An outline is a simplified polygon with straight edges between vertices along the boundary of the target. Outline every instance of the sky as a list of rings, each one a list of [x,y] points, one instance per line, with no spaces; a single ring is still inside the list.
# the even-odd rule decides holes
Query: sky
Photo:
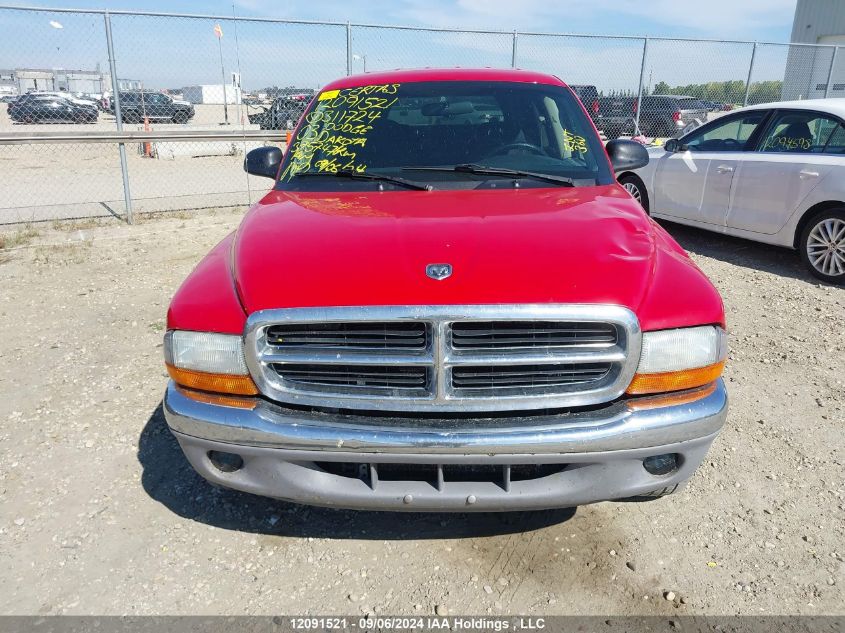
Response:
[[[314,20],[441,27],[597,34],[727,38],[786,42],[789,38],[796,0],[627,0],[234,0],[237,15]],[[8,2],[4,4],[17,4],[63,8],[96,8],[231,15],[233,7],[231,0],[61,0]]]
[[[370,70],[426,66],[510,66],[513,47],[512,32],[642,35],[685,38],[715,38],[788,42],[797,0],[261,0],[228,0],[19,0],[27,6],[153,11],[229,16],[258,17],[426,27],[507,31],[503,34],[453,33],[353,27],[352,32],[353,71]],[[142,80],[150,88],[170,88],[221,81],[221,76],[240,71],[245,90],[273,85],[315,87],[346,73],[346,28],[242,21],[221,21],[224,33],[220,48],[213,34],[214,20],[116,16],[112,20],[119,77]],[[0,67],[107,68],[102,16],[3,10],[0,6]],[[591,83],[606,91],[634,88],[639,76],[643,40],[518,36],[517,66],[558,74],[569,83]],[[672,85],[746,78],[752,45],[651,41],[645,80],[651,85],[662,80]],[[782,78],[787,48],[774,46],[758,49],[754,80]],[[50,20],[60,21],[64,29],[50,28]]]

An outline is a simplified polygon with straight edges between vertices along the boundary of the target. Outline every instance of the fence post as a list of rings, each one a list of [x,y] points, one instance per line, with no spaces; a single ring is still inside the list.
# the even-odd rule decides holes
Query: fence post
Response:
[[[347,22],[346,29],[346,75],[349,76],[351,75],[352,50],[352,41],[351,26],[350,22]]]
[[[105,30],[107,43],[107,49],[112,87],[112,96],[116,121],[117,132],[123,132],[123,124],[121,112],[119,92],[119,83],[117,75],[110,16],[109,12],[105,10],[104,15]],[[128,224],[134,224],[132,202],[129,181],[125,144],[121,142],[118,145],[126,211]]]
[[[635,118],[635,135],[640,135],[641,131],[639,125],[640,121],[641,103],[643,88],[644,76],[646,65],[648,49],[649,38],[645,36],[644,40],[642,60],[638,86],[637,107]]]
[[[830,91],[832,90],[833,74],[838,51],[838,47],[834,47],[831,60],[826,87],[825,94],[825,98],[829,97]]]
[[[748,74],[747,77],[746,86],[744,95],[743,106],[747,106],[748,104],[751,83],[752,79],[756,56],[757,48],[757,42],[755,41],[753,45]]]
[[[518,44],[518,34],[516,28],[513,32],[512,47],[512,54],[511,67],[516,69],[516,64]]]

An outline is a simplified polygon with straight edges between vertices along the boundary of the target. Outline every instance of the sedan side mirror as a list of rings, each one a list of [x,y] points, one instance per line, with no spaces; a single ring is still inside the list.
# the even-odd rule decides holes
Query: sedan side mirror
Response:
[[[254,149],[247,153],[244,162],[244,170],[251,175],[266,177],[276,179],[282,160],[283,155],[282,151],[279,147],[271,146],[267,146]]]
[[[664,147],[665,151],[673,153],[681,150],[681,145],[677,138],[671,138],[665,142]]]
[[[649,161],[649,156],[645,147],[641,144],[634,141],[623,139],[610,140],[606,145],[606,150],[609,157],[615,173],[630,170],[638,169],[647,165]]]

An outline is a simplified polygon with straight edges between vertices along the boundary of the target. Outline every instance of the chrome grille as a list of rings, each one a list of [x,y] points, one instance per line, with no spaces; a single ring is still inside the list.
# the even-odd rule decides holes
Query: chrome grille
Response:
[[[585,406],[611,401],[622,394],[633,376],[640,353],[641,337],[638,322],[632,312],[616,305],[533,305],[423,306],[304,308],[259,311],[249,317],[246,334],[246,361],[259,388],[265,396],[280,402],[316,407],[372,410],[466,412],[507,411]]]
[[[603,379],[611,369],[611,363],[585,363],[581,364],[515,365],[485,366],[462,366],[452,368],[452,388],[466,395],[478,395],[483,392],[491,396],[501,394],[503,390],[518,390],[523,393],[536,392],[546,389],[565,390],[586,385]]]
[[[425,395],[428,383],[428,369],[422,366],[317,364],[272,364],[272,366],[283,382],[293,388],[303,388],[328,389],[333,392],[354,392],[363,390],[371,394],[376,390],[394,393],[398,395]]]
[[[606,323],[553,322],[515,321],[482,321],[454,323],[451,329],[451,341],[454,348],[461,350],[500,350],[529,348],[560,347],[612,344],[616,343],[616,330],[613,325]]]
[[[286,348],[329,349],[345,349],[352,348],[364,350],[420,350],[426,347],[428,336],[428,329],[425,323],[355,322],[345,323],[318,323],[282,324],[271,326],[267,331],[267,341],[269,345]]]

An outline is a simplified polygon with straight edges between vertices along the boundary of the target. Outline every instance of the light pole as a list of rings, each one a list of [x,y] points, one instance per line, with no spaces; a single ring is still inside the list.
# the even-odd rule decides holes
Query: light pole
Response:
[[[359,60],[363,62],[363,72],[365,73],[367,72],[366,67],[367,63],[367,59],[366,55],[361,55],[355,54],[352,56],[354,60]]]
[[[226,83],[225,70],[222,51],[222,41],[223,33],[222,28],[218,23],[214,28],[214,33],[218,40],[221,69],[221,85],[223,93],[224,117],[225,125],[229,125],[227,100],[226,93]]]

